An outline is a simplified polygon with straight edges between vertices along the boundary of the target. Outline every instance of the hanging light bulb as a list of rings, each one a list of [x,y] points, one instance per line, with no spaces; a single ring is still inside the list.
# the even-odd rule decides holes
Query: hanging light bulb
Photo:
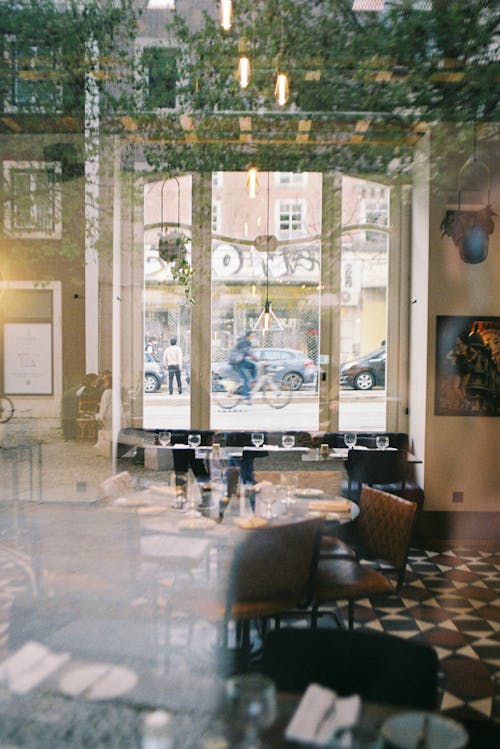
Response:
[[[222,28],[226,31],[230,30],[232,26],[232,0],[220,0],[220,24]]]
[[[254,199],[255,198],[259,188],[258,175],[257,168],[251,166],[248,170],[247,174],[246,189],[250,199]]]
[[[243,56],[239,58],[238,73],[238,81],[241,88],[245,88],[249,85],[251,74],[249,57]]]
[[[289,88],[288,79],[286,73],[280,73],[278,72],[276,80],[275,92],[275,96],[278,104],[282,106],[286,103],[289,97]]]

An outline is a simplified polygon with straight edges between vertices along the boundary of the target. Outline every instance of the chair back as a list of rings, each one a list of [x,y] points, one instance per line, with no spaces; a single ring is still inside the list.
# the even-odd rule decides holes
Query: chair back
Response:
[[[275,681],[278,691],[303,693],[310,683],[315,682],[334,690],[340,695],[359,694],[363,700],[403,706],[415,709],[434,710],[438,705],[438,658],[433,648],[425,643],[407,640],[397,636],[368,630],[355,630],[325,629],[309,630],[294,628],[269,631],[264,641],[261,670]]]
[[[403,483],[406,477],[407,467],[406,451],[392,449],[388,450],[351,449],[348,453],[346,464],[346,469],[350,480],[370,485],[377,484]]]
[[[280,597],[293,598],[297,605],[308,602],[318,558],[320,538],[323,519],[314,517],[298,521],[251,530],[236,550],[232,565],[228,593],[228,603],[229,607],[236,603],[276,599]]]
[[[356,532],[358,541],[363,551],[368,553],[371,557],[389,562],[397,570],[404,570],[406,563],[412,534],[416,511],[416,504],[386,492],[363,485],[360,498],[360,512],[357,522]]]

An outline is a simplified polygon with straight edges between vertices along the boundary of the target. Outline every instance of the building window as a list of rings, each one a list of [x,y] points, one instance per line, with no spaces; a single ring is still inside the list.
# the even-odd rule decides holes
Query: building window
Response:
[[[306,185],[307,181],[307,176],[305,173],[287,172],[277,172],[276,175],[276,184],[279,186],[293,186],[302,187]]]
[[[4,61],[10,72],[10,83],[5,102],[6,111],[48,110],[59,112],[62,108],[63,93],[58,71],[58,50],[18,41],[10,36],[4,50]]]
[[[279,203],[279,237],[282,239],[290,239],[305,235],[306,217],[306,206],[304,201],[300,200],[289,201],[281,200]]]
[[[223,174],[225,174],[221,171],[215,171],[217,172],[212,172],[212,188],[221,188],[223,185]]]
[[[144,74],[145,90],[143,99],[146,110],[165,109],[173,109],[176,105],[177,59],[177,52],[175,48],[160,46],[152,46],[143,48],[141,61]]]
[[[17,162],[5,161],[4,166],[4,177],[9,196],[6,206],[5,224],[7,230],[11,235],[23,238],[61,238],[61,191],[60,187],[61,171],[60,163],[54,162]]]
[[[212,233],[216,234],[220,232],[221,222],[221,205],[220,201],[212,201],[212,219],[211,223],[212,229]]]

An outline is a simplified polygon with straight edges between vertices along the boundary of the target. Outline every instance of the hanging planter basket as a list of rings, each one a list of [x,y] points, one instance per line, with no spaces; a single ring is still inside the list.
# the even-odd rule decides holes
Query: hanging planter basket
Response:
[[[186,252],[186,237],[179,233],[171,232],[169,233],[160,235],[159,240],[158,247],[160,258],[166,262],[172,263],[178,261],[181,256]]]
[[[459,174],[458,211],[448,211],[441,223],[442,236],[447,235],[451,237],[455,245],[459,250],[461,259],[466,263],[476,264],[485,260],[488,254],[489,236],[493,233],[495,225],[493,218],[495,214],[490,203],[491,185],[491,175],[488,167],[484,162],[473,159],[466,162],[462,167]],[[462,197],[462,190],[461,181],[464,170],[471,165],[479,165],[485,168],[488,174],[489,183],[488,192],[488,202],[485,207],[477,211],[461,211]]]

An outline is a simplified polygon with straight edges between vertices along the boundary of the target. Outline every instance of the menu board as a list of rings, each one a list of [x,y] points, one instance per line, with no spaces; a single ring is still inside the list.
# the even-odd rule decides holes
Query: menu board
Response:
[[[38,395],[53,394],[52,351],[52,325],[48,323],[5,323],[4,328],[4,390],[6,394],[19,395],[23,394]]]

